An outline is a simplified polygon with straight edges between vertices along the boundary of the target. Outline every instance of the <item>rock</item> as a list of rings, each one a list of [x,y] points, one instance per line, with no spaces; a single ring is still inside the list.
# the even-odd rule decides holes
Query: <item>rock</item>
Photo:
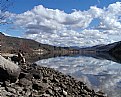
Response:
[[[104,93],[101,89],[100,91],[96,92],[98,94],[104,95]]]
[[[42,79],[43,83],[47,83],[49,81],[47,77],[46,77]]]
[[[27,97],[30,97],[31,93],[30,89],[29,91],[28,89],[25,94]]]
[[[39,90],[45,91],[49,86],[47,83],[38,82],[34,82],[32,87],[34,88],[32,89]]]
[[[26,75],[26,73],[22,72],[21,72],[19,76],[19,79],[24,78]]]
[[[52,82],[57,83],[59,83],[59,80],[55,77],[53,77]]]
[[[6,81],[4,82],[5,86],[10,86],[10,82],[8,81]]]
[[[67,88],[62,82],[61,86],[62,88],[67,89]]]
[[[23,65],[20,64],[21,72],[18,79],[19,80],[14,83],[10,83],[10,80],[0,83],[0,97],[107,97],[105,96],[104,96],[103,92],[96,92],[92,89],[88,88],[87,85],[80,81],[75,80],[73,77],[66,75],[65,75],[60,72],[56,71],[53,69],[45,67],[38,66],[34,66],[30,64],[26,64],[27,69],[23,69]],[[1,95],[2,94],[4,95]]]
[[[33,76],[35,79],[42,79],[42,77],[40,73],[34,73]]]
[[[58,91],[62,88],[58,87],[54,87],[55,92],[56,91]]]
[[[31,80],[33,77],[33,75],[29,73],[28,72],[25,76],[26,79]]]
[[[17,91],[13,88],[9,87],[7,87],[7,91],[11,92],[15,94],[16,92]]]
[[[11,82],[15,82],[19,76],[21,70],[20,70],[19,66],[9,61],[0,55],[0,80],[3,81],[10,79]]]
[[[53,95],[53,91],[50,89],[49,89],[45,91],[47,92],[45,93],[52,95]]]
[[[25,78],[21,78],[23,79],[20,79],[19,83],[24,86],[28,86],[32,85],[32,82]]]
[[[67,94],[67,93],[64,89],[63,91],[63,95],[66,96]]]
[[[39,97],[50,97],[50,95],[48,94],[44,94],[40,96],[36,96]]]

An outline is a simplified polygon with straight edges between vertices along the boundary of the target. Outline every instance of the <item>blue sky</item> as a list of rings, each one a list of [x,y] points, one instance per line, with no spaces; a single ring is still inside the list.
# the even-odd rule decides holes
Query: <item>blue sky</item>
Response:
[[[52,9],[56,9],[63,10],[67,13],[71,13],[72,11],[72,9],[82,10],[86,10],[90,8],[90,6],[96,6],[100,8],[107,7],[109,4],[114,3],[118,1],[121,1],[119,0],[29,0],[29,3],[28,0],[12,0],[14,1],[14,5],[9,9],[10,12],[17,13],[22,13],[28,10],[30,10],[35,6],[39,5],[43,5],[45,7]]]
[[[91,6],[96,6],[100,8],[107,7],[109,4],[114,3],[118,1],[121,1],[119,0],[28,0],[30,1],[26,0],[13,0],[13,6],[11,6],[8,10],[9,12],[19,14],[32,9],[34,8],[34,6],[42,5],[47,8],[54,9],[58,9],[63,11],[67,13],[71,13],[73,10],[74,9],[84,11],[84,10],[88,10],[90,7]],[[19,30],[21,29],[15,31],[10,29],[8,26],[8,24],[6,28],[6,26],[1,26],[0,29],[2,31],[13,36],[21,36],[23,35],[23,31],[22,33],[23,30]],[[91,24],[91,25],[95,25],[95,23],[99,22],[96,20],[95,22],[94,20]]]
[[[75,45],[79,46],[92,43],[92,45],[105,42],[113,42],[117,39],[121,39],[118,37],[120,33],[119,34],[121,20],[120,7],[121,4],[119,3],[121,0],[12,0],[13,2],[13,6],[11,6],[8,10],[10,14],[14,14],[14,20],[12,25],[1,25],[0,28],[1,31],[9,35],[16,36],[31,38],[40,42],[55,45],[64,45],[64,41],[68,41],[66,45],[66,46],[70,45],[71,46]],[[80,41],[84,41],[86,42],[78,43],[79,39]],[[49,39],[50,35],[53,40]],[[38,15],[40,16],[38,19]],[[29,15],[31,14],[32,16]],[[12,29],[15,28],[17,29]],[[111,33],[114,32],[113,34]],[[84,37],[87,36],[89,37]]]

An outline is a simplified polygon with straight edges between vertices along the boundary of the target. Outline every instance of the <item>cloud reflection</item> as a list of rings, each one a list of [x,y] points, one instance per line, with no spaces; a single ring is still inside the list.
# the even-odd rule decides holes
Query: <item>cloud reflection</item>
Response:
[[[105,60],[99,60],[94,58],[88,57],[83,57],[79,56],[81,57],[63,57],[51,58],[38,61],[37,64],[41,64],[40,65],[52,68],[56,68],[55,69],[60,71],[66,74],[67,74],[71,75],[80,80],[81,78],[90,86],[96,90],[101,89],[108,94],[110,94],[110,97],[121,97],[121,92],[120,94],[121,88],[121,64],[116,63],[111,61]]]

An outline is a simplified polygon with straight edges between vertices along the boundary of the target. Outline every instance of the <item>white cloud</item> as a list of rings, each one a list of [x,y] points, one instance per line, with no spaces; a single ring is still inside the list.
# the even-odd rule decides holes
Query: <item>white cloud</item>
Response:
[[[120,40],[119,36],[121,33],[121,2],[117,2],[113,4],[111,4],[106,8],[100,9],[102,8],[98,8],[95,6],[90,7],[90,9],[86,11],[80,11],[74,10],[72,13],[68,14],[63,11],[61,11],[57,9],[49,9],[42,6],[43,5],[36,6],[31,10],[23,13],[14,15],[15,22],[13,23],[19,27],[26,30],[26,37],[34,39],[42,43],[61,46],[90,46],[98,44],[109,43]],[[93,27],[93,29],[91,29],[90,24],[92,21],[93,20],[98,18],[100,20],[100,24],[102,25],[97,25],[97,27]]]
[[[7,12],[2,12],[0,9],[0,24],[5,24],[6,22],[6,24],[10,23],[11,18],[9,18],[12,14],[6,11]]]

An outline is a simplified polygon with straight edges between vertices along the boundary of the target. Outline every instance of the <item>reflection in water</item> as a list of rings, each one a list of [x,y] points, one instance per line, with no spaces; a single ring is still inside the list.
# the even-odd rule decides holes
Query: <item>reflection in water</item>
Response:
[[[87,83],[89,85],[96,90],[100,89],[102,90],[110,96],[108,97],[121,97],[121,68],[121,64],[116,63],[111,61],[92,58],[93,57],[84,57],[81,56],[77,57],[60,57],[45,59],[38,61],[37,64],[39,64],[43,66],[46,66],[51,68],[55,68],[55,69],[60,71],[66,74],[72,75],[74,77],[80,80],[81,79]]]

